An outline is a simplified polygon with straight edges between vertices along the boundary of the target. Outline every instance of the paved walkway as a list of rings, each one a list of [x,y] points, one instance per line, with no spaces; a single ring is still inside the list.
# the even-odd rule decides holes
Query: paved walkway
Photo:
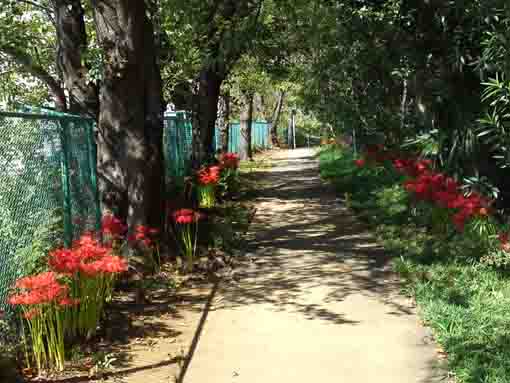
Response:
[[[258,210],[256,220],[251,230],[251,266],[243,270],[238,283],[220,286],[183,383],[386,383],[441,382],[440,370],[436,368],[435,349],[407,300],[398,295],[398,288],[384,252],[337,198],[333,190],[321,183],[312,150],[303,150],[277,152],[274,159],[275,167],[261,171],[257,178],[267,180],[270,186],[261,191],[257,202]]]

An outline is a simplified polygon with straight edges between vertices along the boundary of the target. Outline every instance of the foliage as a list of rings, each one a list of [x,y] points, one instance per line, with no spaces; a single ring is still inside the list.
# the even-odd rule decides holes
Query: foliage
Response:
[[[47,257],[50,251],[62,246],[62,238],[64,238],[64,231],[62,214],[56,212],[48,220],[35,229],[31,244],[19,250],[14,257],[14,263],[19,266],[19,276],[24,276],[38,273],[47,270]]]
[[[510,349],[508,338],[510,291],[509,275],[493,265],[488,265],[478,243],[480,237],[467,227],[463,235],[457,234],[445,241],[431,232],[416,210],[409,208],[409,194],[398,184],[402,180],[381,167],[367,167],[359,168],[352,162],[355,158],[352,153],[334,148],[327,148],[321,152],[321,176],[334,182],[339,192],[348,193],[348,204],[368,223],[375,229],[386,250],[394,256],[394,267],[406,284],[402,287],[417,300],[421,315],[434,332],[435,338],[447,355],[449,368],[458,381],[463,383],[492,382],[507,382],[510,371]]]

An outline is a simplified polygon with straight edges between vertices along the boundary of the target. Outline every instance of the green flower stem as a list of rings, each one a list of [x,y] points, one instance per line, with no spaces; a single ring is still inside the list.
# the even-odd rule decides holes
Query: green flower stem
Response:
[[[199,185],[197,188],[198,194],[199,206],[203,208],[209,208],[214,207],[216,202],[215,190],[215,186],[214,184],[211,184],[207,185]]]

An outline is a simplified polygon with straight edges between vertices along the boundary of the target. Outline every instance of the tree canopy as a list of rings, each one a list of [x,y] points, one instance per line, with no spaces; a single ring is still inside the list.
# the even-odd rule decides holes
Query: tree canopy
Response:
[[[281,0],[159,0],[145,1],[139,10],[144,14],[136,28],[125,29],[122,24],[128,20],[122,10],[134,9],[135,3],[128,0],[118,0],[109,5],[111,12],[106,12],[104,1],[66,0],[3,0],[0,15],[1,99],[4,104],[29,103],[49,106],[97,117],[101,128],[101,116],[111,115],[112,108],[138,110],[154,123],[146,132],[161,131],[161,114],[166,105],[191,111],[193,118],[195,167],[212,156],[212,139],[221,95],[227,92],[231,102],[229,119],[239,119],[246,94],[253,95],[253,118],[264,118],[278,127],[280,136],[292,109],[298,110],[298,124],[313,134],[356,135],[360,143],[385,140],[390,145],[410,145],[435,157],[440,165],[460,176],[487,175],[493,183],[503,186],[505,168],[510,161],[508,153],[508,94],[510,9],[504,0],[457,1],[375,0],[309,2]],[[137,78],[142,80],[129,101],[122,91],[116,95],[127,104],[110,105],[108,92],[120,92],[116,87],[122,72],[141,63]],[[147,153],[158,152],[161,133],[137,145],[152,147]],[[135,129],[122,122],[109,121],[106,132]],[[120,37],[132,35],[122,43]],[[121,142],[120,136],[111,141]]]

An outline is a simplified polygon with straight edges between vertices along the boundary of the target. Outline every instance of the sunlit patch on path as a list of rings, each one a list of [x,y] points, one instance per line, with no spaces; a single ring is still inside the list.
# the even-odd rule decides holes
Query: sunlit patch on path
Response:
[[[390,269],[389,258],[375,240],[341,203],[333,191],[319,179],[317,166],[312,149],[276,152],[273,159],[274,167],[262,170],[256,176],[268,182],[257,198],[257,216],[251,228],[246,266],[237,273],[237,283],[222,284],[209,314],[185,378],[184,383],[291,383],[310,382],[383,383],[440,382],[443,377],[436,365],[436,354],[425,329],[421,327],[410,302],[399,294],[398,282]]]

